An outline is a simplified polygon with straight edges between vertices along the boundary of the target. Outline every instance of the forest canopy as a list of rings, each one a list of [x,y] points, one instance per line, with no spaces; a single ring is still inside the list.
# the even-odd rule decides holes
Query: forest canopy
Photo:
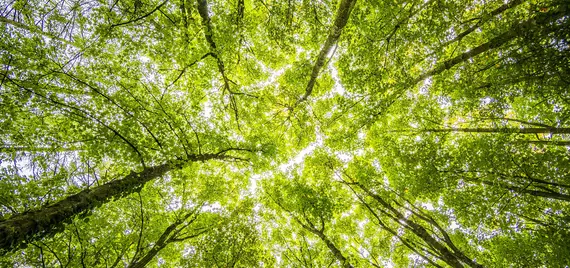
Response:
[[[570,2],[563,0],[419,0],[393,1],[319,0],[1,0],[0,9],[0,267],[569,267],[570,259]]]

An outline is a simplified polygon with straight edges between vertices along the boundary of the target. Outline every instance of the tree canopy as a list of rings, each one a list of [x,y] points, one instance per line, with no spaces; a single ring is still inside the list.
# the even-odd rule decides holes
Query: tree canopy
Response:
[[[0,267],[564,267],[570,265],[570,2],[562,0],[420,0],[400,1],[150,0],[2,0],[0,10]]]

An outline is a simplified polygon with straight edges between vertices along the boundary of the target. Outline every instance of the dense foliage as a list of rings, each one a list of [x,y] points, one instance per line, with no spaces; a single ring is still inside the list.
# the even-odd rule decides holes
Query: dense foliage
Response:
[[[562,0],[453,0],[367,1],[183,0],[1,0],[0,13],[0,267],[534,267],[567,267],[570,263],[570,2]]]

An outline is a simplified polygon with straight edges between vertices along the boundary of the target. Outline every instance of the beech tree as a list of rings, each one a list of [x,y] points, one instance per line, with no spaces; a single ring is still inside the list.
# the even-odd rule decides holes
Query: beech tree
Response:
[[[562,267],[570,265],[570,156],[570,91],[570,7],[567,1],[387,1],[147,0],[89,1],[5,0],[0,3],[0,266],[5,267],[440,267]]]

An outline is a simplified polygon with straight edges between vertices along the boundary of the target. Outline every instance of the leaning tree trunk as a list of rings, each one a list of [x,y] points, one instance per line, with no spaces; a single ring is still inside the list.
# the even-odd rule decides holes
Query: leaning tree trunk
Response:
[[[498,186],[502,188],[506,189],[522,194],[528,194],[534,196],[550,199],[559,200],[563,201],[570,202],[570,195],[558,192],[554,190],[543,191],[539,190],[531,189],[526,189],[529,187],[521,187],[509,185],[505,183],[488,181],[483,179],[481,182],[486,185],[493,186]]]
[[[77,215],[88,212],[93,209],[116,198],[124,197],[142,187],[148,182],[161,176],[171,170],[181,168],[184,163],[214,159],[223,159],[225,156],[218,154],[193,155],[181,164],[169,163],[146,168],[140,172],[133,172],[121,179],[109,182],[100,186],[84,190],[76,194],[71,195],[60,201],[42,208],[15,215],[8,219],[0,222],[0,255],[47,235],[53,235],[63,231],[63,224],[70,221]]]
[[[498,133],[521,134],[570,134],[570,128],[554,128],[543,128],[459,128],[437,129],[424,129],[420,131],[425,132],[455,132],[478,133]]]
[[[533,18],[514,25],[507,31],[472,49],[457,56],[447,60],[438,65],[434,68],[422,74],[412,81],[411,85],[414,85],[429,77],[439,74],[457,65],[483,53],[502,46],[507,43],[517,38],[528,34],[537,28],[542,27],[568,15],[567,6],[563,5],[561,7],[555,8],[548,13],[540,14]]]
[[[156,256],[159,252],[171,243],[184,241],[188,239],[196,237],[204,233],[205,231],[200,232],[195,234],[184,237],[177,237],[181,231],[186,228],[195,221],[198,215],[198,210],[188,213],[182,218],[178,220],[166,228],[165,230],[156,242],[152,247],[142,258],[138,259],[134,259],[132,263],[126,268],[143,268],[147,266]],[[185,224],[180,228],[178,227],[181,225],[192,216],[194,217],[189,222]]]
[[[334,244],[329,238],[325,235],[323,231],[319,230],[313,228],[313,229],[308,230],[310,231],[317,235],[327,246],[333,254],[337,260],[341,263],[342,267],[348,268],[352,268],[355,266],[352,266],[348,260]]]
[[[440,255],[436,256],[450,266],[456,268],[463,268],[464,264],[474,268],[482,268],[483,266],[475,262],[456,247],[442,228],[436,228],[443,233],[444,238],[443,240],[439,240],[433,237],[427,229],[421,225],[405,216],[388,202],[381,197],[359,183],[354,183],[368,195],[378,202],[386,210],[382,212],[390,217],[403,227],[408,229],[424,242],[427,245]],[[429,219],[423,217],[428,223],[433,224]],[[418,214],[412,211],[416,216]]]
[[[303,96],[298,99],[295,105],[307,100],[307,98],[311,95],[318,76],[320,72],[325,65],[325,62],[327,57],[340,37],[342,31],[346,25],[350,16],[350,14],[357,0],[342,0],[336,14],[336,16],[328,37],[325,43],[319,53],[316,61],[312,69],[311,75]]]

